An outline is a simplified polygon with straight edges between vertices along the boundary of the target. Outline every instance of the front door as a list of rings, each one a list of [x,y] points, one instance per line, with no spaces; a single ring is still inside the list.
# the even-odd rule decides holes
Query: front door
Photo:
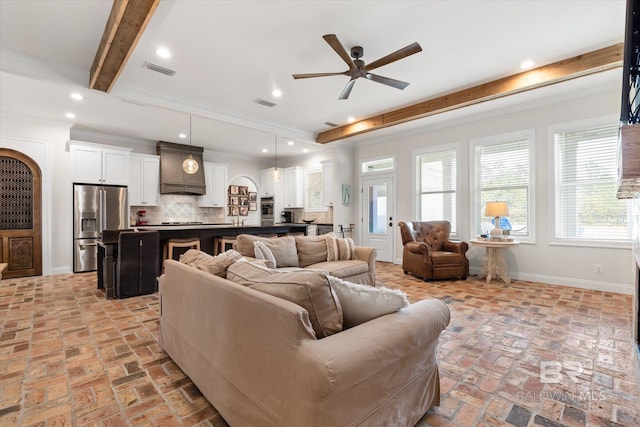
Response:
[[[394,254],[394,226],[395,222],[394,213],[394,202],[393,185],[394,179],[391,175],[382,177],[366,178],[362,179],[362,198],[363,204],[362,208],[363,230],[363,246],[372,247],[376,248],[377,254],[376,259],[380,261],[393,262]]]
[[[2,279],[9,278],[42,275],[41,189],[41,172],[39,166],[29,157],[15,150],[0,148],[0,263],[9,264],[2,274]]]

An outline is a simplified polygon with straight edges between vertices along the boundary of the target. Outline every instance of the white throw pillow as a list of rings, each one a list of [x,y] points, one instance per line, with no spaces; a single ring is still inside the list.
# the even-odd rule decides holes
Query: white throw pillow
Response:
[[[254,251],[256,259],[264,260],[268,268],[277,268],[276,260],[271,250],[261,241],[254,241]]]
[[[409,302],[405,293],[399,290],[395,290],[383,287],[375,287],[353,283],[328,275],[329,283],[336,294],[342,308],[343,316],[343,327],[346,329],[368,321],[386,314],[394,313],[402,308],[409,306]]]

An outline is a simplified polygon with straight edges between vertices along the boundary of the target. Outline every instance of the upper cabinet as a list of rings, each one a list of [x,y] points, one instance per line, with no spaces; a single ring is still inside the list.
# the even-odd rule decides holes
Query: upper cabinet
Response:
[[[274,168],[270,168],[261,171],[260,197],[273,197],[280,198],[282,195],[282,180],[275,182],[273,180],[272,175]]]
[[[72,180],[76,183],[115,185],[123,185],[125,186],[129,184],[129,158],[131,149],[116,147],[106,146],[95,144],[70,141],[69,143],[72,173]]]
[[[206,189],[206,193],[202,196],[199,197],[198,205],[201,207],[219,207],[224,208],[227,204],[226,184],[227,180],[227,166],[205,162],[204,165],[204,169]]]
[[[334,205],[334,165],[332,160],[321,161],[322,167],[322,186],[323,206],[328,206],[330,207]]]
[[[305,180],[304,173],[304,168],[298,166],[283,169],[284,203],[284,208],[304,208],[304,184]]]
[[[139,154],[132,153],[130,156],[130,169],[129,174],[130,180],[128,190],[129,205],[133,206],[156,206],[158,202],[159,190],[159,170],[160,160],[159,156]]]

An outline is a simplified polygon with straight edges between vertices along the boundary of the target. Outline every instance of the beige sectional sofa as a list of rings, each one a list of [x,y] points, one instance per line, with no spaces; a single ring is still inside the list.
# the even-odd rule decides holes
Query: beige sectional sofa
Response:
[[[266,243],[273,251],[277,261],[283,261],[275,267],[279,269],[288,269],[303,268],[324,270],[333,276],[355,283],[375,286],[375,266],[376,252],[374,248],[355,246],[354,256],[347,260],[334,260],[328,261],[327,236],[292,236],[269,238],[246,234],[239,234],[234,244],[234,249],[246,257],[255,257],[254,246],[256,241]]]
[[[173,260],[164,262],[165,272],[159,279],[160,307],[160,342],[162,347],[187,375],[230,425],[235,427],[276,426],[308,427],[341,426],[414,426],[431,407],[440,403],[439,381],[436,354],[439,335],[449,323],[449,310],[445,304],[435,299],[419,301],[407,307],[318,339],[310,320],[309,311],[290,301],[226,279]],[[290,273],[268,273],[264,282],[294,285],[288,278],[308,275],[315,281],[330,278],[322,272],[310,270]],[[244,280],[251,277],[246,271],[249,263],[242,260],[231,265],[227,271]],[[369,288],[373,291],[385,288]]]

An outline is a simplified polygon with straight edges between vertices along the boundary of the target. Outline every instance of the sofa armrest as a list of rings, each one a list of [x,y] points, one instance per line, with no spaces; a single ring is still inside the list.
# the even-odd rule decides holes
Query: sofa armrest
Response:
[[[452,252],[462,254],[464,255],[468,250],[468,244],[467,242],[457,241],[448,241],[443,244],[443,250],[448,252]]]
[[[429,255],[430,257],[430,250],[429,246],[425,243],[423,242],[410,242],[405,245],[405,246],[410,252],[428,257]]]
[[[375,263],[377,254],[375,248],[369,247],[364,247],[356,246],[355,249],[356,259],[359,260],[366,261],[369,267],[369,272],[375,273]]]
[[[328,377],[328,381],[313,381],[314,386],[324,388],[314,390],[321,396],[347,390],[395,363],[406,355],[416,351],[423,351],[436,342],[439,336],[449,323],[450,313],[446,304],[436,298],[417,302],[397,312],[377,318],[317,341],[308,340],[301,343],[301,365],[310,373],[315,371],[315,375]]]

